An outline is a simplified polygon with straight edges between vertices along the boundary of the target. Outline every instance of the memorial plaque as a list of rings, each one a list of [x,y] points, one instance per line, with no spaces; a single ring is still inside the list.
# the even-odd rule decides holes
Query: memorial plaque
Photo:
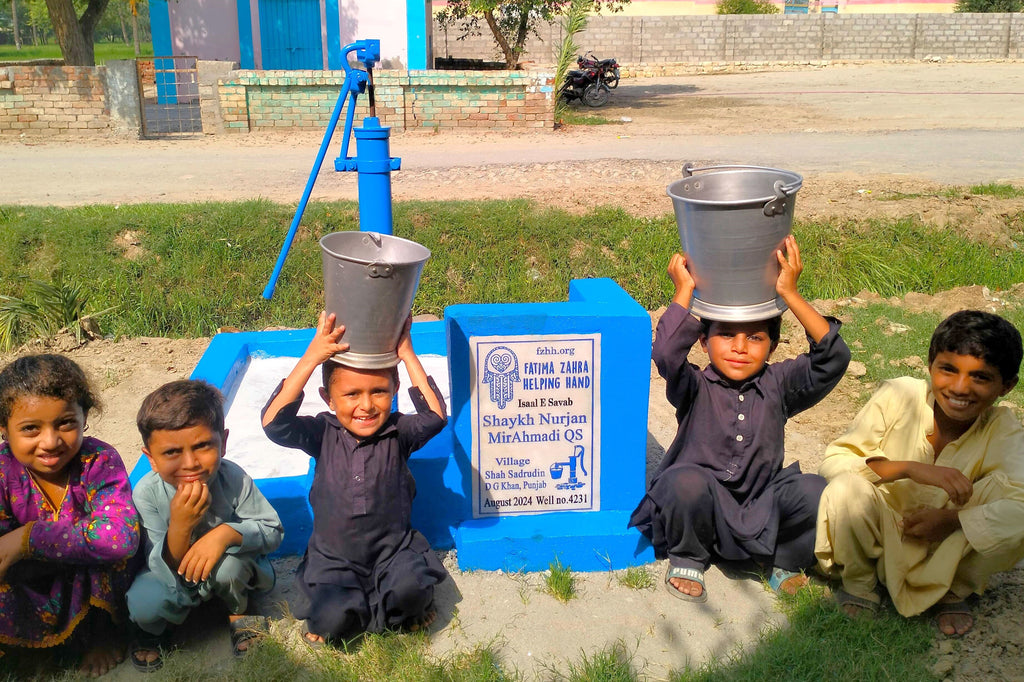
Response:
[[[472,443],[475,474],[472,489],[474,518],[527,513],[600,510],[600,334],[563,334],[549,335],[469,337],[472,378]]]

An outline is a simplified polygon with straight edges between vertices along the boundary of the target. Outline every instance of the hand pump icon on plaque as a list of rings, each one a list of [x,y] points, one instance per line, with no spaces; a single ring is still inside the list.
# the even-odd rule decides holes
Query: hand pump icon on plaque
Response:
[[[557,480],[562,477],[564,468],[568,466],[569,472],[569,478],[565,482],[556,484],[554,488],[562,490],[574,490],[583,487],[585,483],[577,479],[577,467],[584,475],[588,475],[583,463],[585,452],[585,448],[581,445],[575,445],[573,453],[567,461],[552,463],[549,470],[552,479]]]

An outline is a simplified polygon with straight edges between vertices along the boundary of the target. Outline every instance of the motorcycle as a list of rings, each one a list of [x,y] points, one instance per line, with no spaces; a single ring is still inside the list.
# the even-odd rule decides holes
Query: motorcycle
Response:
[[[601,77],[601,72],[597,67],[568,71],[559,94],[567,103],[577,98],[589,107],[600,107],[607,103],[610,97],[610,89]]]
[[[589,68],[596,68],[601,71],[603,80],[610,89],[615,89],[619,83],[620,73],[620,68],[616,58],[603,59],[599,59],[591,52],[587,52],[586,54],[577,58],[577,63],[580,69]]]

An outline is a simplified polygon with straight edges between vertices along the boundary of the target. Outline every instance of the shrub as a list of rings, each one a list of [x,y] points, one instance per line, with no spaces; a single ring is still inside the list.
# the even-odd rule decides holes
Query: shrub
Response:
[[[1024,2],[1021,0],[958,0],[954,7],[954,11],[960,13],[1009,13],[1024,11]]]
[[[780,12],[779,7],[768,0],[719,0],[716,4],[716,14],[774,14]],[[990,1],[1018,2],[1021,0],[992,0]]]

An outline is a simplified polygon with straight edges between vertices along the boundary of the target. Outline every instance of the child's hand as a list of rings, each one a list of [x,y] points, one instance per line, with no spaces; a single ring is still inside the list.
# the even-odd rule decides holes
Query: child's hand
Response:
[[[969,501],[973,493],[973,486],[970,480],[959,470],[951,467],[947,467],[917,462],[907,462],[906,474],[908,478],[923,485],[939,487],[946,491],[951,502],[957,506],[963,506]]]
[[[336,316],[332,313],[328,315],[325,311],[321,311],[315,333],[305,353],[306,357],[315,360],[316,364],[321,364],[329,359],[337,353],[349,350],[349,343],[338,343],[345,331],[344,325],[335,328]]]
[[[956,530],[961,527],[956,510],[942,509],[923,509],[911,513],[903,517],[903,531],[906,538],[932,543],[943,541]]]
[[[170,522],[176,526],[190,530],[195,528],[203,518],[209,506],[209,491],[207,485],[199,481],[190,481],[179,484],[179,485],[170,505]]]
[[[797,294],[797,281],[803,268],[799,250],[794,235],[787,235],[783,248],[776,251],[776,256],[780,266],[780,272],[776,282],[776,292],[786,301],[787,297]]]
[[[695,281],[692,275],[687,268],[688,260],[686,254],[675,253],[671,256],[667,271],[675,287],[675,293],[673,301],[685,307],[689,307],[695,287]]]
[[[407,358],[414,354],[411,338],[411,333],[412,315],[410,314],[405,321],[396,349],[399,359],[405,362]]]
[[[240,543],[241,539],[240,534],[229,526],[221,525],[208,532],[191,545],[179,564],[177,572],[184,580],[196,583],[206,580],[229,546]]]
[[[22,551],[25,533],[29,531],[30,526],[21,526],[0,536],[0,581],[3,580],[8,569],[23,558]]]

